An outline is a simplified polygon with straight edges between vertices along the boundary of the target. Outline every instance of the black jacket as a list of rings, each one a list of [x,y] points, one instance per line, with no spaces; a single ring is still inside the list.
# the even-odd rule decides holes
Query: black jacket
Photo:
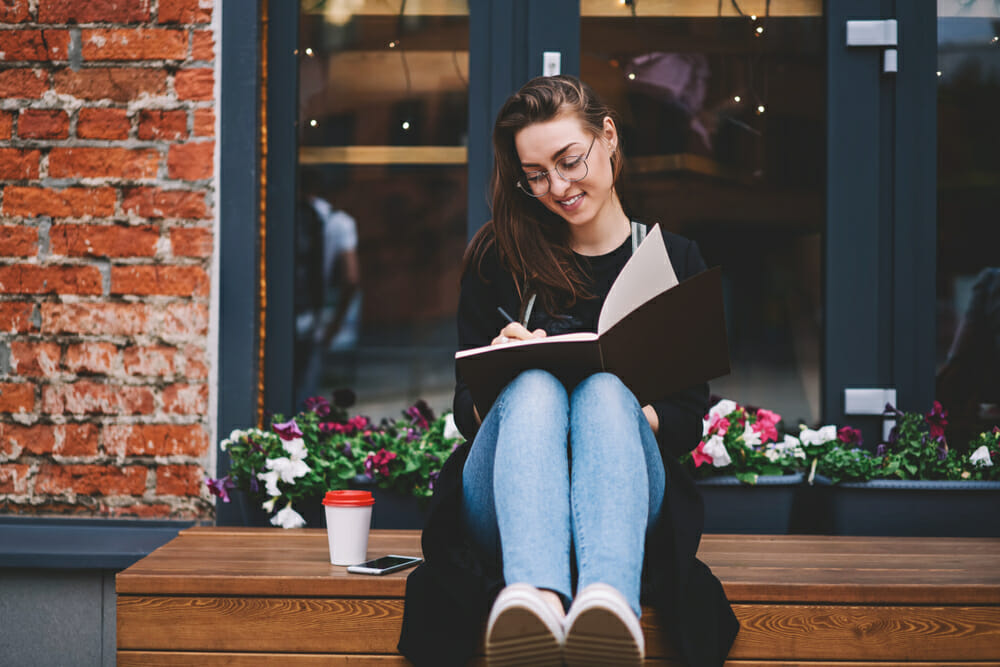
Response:
[[[707,412],[708,386],[700,384],[654,404],[660,419],[658,438],[666,474],[665,506],[647,541],[643,571],[643,602],[654,605],[667,642],[690,667],[722,666],[739,627],[719,581],[706,566],[695,558],[703,525],[703,502],[693,481],[676,458],[696,446],[701,433],[701,417]],[[460,378],[456,393],[456,422],[469,440],[451,454],[437,481],[422,539],[425,563],[411,573],[407,581],[405,608],[399,650],[417,665],[463,665],[473,656],[480,643],[484,622],[494,599],[504,585],[499,553],[488,557],[479,552],[463,532],[460,515],[461,475],[475,429],[460,413],[472,409],[464,404],[466,392]],[[695,243],[676,235],[664,233],[664,240],[678,279],[683,280],[706,268]],[[505,291],[513,285],[496,279],[496,288]],[[499,294],[493,303],[506,304],[509,294]],[[473,267],[462,280],[479,280]],[[483,272],[492,272],[487,260]]]

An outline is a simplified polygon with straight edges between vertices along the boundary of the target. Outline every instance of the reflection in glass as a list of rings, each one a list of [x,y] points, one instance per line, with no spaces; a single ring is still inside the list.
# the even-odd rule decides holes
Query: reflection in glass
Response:
[[[358,404],[351,409],[375,419],[393,417],[419,397],[425,399],[437,412],[449,406],[454,383],[452,354],[457,344],[454,324],[461,259],[466,239],[466,173],[468,53],[468,9],[465,0],[412,3],[371,0],[302,0],[300,7],[299,69],[299,204],[297,217],[295,395],[297,407],[311,394],[330,395],[333,389],[347,387],[357,392]]]
[[[622,193],[627,212],[639,221],[654,222],[697,241],[709,265],[721,265],[724,271],[733,372],[710,385],[714,394],[779,412],[792,427],[800,421],[814,425],[820,418],[820,372],[822,315],[821,280],[824,216],[825,114],[825,33],[821,3],[793,3],[800,15],[716,16],[716,3],[653,3],[674,15],[657,16],[649,9],[635,17],[612,18],[613,7],[591,0],[583,5],[602,15],[582,17],[581,77],[622,114],[622,134],[631,188]],[[787,9],[792,3],[774,3],[774,7]]]
[[[993,2],[938,2],[938,128],[937,397],[950,412],[949,443],[966,443],[982,430],[1000,422],[1000,232],[997,222],[1000,206],[1000,169],[996,155],[1000,147],[1000,125],[997,121],[997,111],[1000,107],[1000,8]]]

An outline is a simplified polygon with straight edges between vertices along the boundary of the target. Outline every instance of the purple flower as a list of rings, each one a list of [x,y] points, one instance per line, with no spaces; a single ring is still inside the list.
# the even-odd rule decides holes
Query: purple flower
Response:
[[[885,456],[888,452],[888,446],[884,443],[880,443],[876,448],[875,453],[877,457],[881,457]]]
[[[938,446],[937,450],[938,454],[938,460],[942,461],[946,459],[948,454],[948,449],[946,444],[943,443]]]
[[[274,431],[279,435],[282,440],[292,440],[296,438],[301,438],[303,434],[293,418],[287,422],[273,425]]]
[[[903,412],[895,408],[892,404],[887,402],[885,405],[883,412],[884,415],[892,415],[899,419],[900,419],[904,416]]]
[[[259,493],[259,485],[256,474],[256,470],[251,468],[249,478],[250,491],[253,493]]]
[[[410,428],[406,428],[406,438],[407,442],[412,442],[420,439],[420,434],[418,430]]]
[[[221,498],[223,502],[230,503],[229,490],[235,488],[235,484],[229,475],[218,479],[207,478],[206,483],[210,490],[211,494]]]
[[[330,414],[331,410],[331,407],[329,403],[324,397],[315,396],[306,399],[304,403],[305,408],[312,411],[320,417],[324,417]]]
[[[428,488],[432,491],[441,471],[431,471],[428,476],[429,481]]]
[[[427,429],[430,422],[434,421],[435,417],[433,412],[427,403],[422,398],[404,412],[411,420],[412,424],[422,429]]]
[[[345,442],[341,449],[344,456],[351,457],[352,455],[352,449],[349,443]]]

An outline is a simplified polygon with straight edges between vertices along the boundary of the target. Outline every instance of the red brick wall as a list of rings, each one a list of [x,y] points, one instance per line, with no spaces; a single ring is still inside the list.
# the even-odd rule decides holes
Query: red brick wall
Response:
[[[185,518],[210,516],[213,507],[201,483],[211,452],[209,416],[209,288],[213,245],[215,124],[213,0],[0,0],[0,513]]]

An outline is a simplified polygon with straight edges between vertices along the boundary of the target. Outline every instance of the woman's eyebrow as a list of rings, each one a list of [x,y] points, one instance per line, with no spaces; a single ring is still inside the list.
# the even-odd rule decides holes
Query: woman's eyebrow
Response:
[[[554,162],[556,160],[574,145],[581,142],[574,141],[568,144],[554,153],[551,158]],[[534,167],[538,167],[542,166],[536,163],[528,162],[522,162],[521,164],[522,168],[526,166]]]

